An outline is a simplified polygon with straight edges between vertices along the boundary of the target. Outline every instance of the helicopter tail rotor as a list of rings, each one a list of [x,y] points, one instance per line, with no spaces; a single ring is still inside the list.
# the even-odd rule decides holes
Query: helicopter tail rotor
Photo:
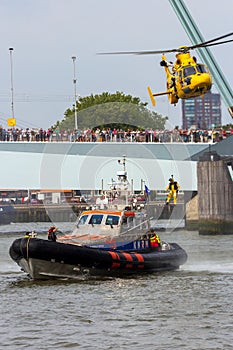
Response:
[[[149,85],[147,89],[151,100],[152,105],[155,106],[156,106],[156,101],[152,92],[151,87],[150,89]]]
[[[149,87],[147,88],[151,101],[152,105],[155,106],[156,106],[156,101],[154,97],[157,96],[168,95],[172,95],[172,91],[161,92],[157,93],[152,93],[151,88]]]

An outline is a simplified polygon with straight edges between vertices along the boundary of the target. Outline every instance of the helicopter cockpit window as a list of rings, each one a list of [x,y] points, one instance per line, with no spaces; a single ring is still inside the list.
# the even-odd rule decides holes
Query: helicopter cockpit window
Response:
[[[196,73],[196,71],[194,67],[193,66],[189,66],[184,68],[183,69],[183,76],[184,78],[189,76],[191,75],[195,75]]]
[[[201,64],[198,64],[197,67],[197,71],[200,73],[207,73],[208,71],[205,65]]]

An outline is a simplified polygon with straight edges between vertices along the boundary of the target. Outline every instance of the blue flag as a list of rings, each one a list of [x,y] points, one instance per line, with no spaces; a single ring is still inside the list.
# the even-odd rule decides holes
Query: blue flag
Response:
[[[145,191],[148,196],[150,193],[150,192],[149,188],[145,185]]]

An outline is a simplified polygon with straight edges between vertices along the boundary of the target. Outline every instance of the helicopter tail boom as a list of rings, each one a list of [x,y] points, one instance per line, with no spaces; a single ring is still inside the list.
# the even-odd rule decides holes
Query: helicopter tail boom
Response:
[[[161,92],[154,94],[153,95],[152,91],[150,87],[147,88],[151,101],[152,105],[155,106],[156,106],[156,101],[154,97],[156,96],[167,95],[171,94],[172,93],[168,91],[164,92]]]

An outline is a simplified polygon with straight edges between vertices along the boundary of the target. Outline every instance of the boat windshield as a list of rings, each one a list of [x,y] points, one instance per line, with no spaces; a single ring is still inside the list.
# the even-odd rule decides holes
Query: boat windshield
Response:
[[[97,225],[95,224],[99,225],[101,224],[103,217],[103,215],[101,214],[93,214],[90,219],[88,223],[89,224],[93,224]]]
[[[119,216],[113,215],[108,215],[106,219],[106,225],[118,225],[119,221]]]
[[[188,77],[186,76],[194,75],[196,74],[196,70],[195,69],[193,66],[188,66],[184,68],[183,69],[183,77]]]
[[[84,225],[88,217],[88,215],[85,215],[81,216],[81,217],[78,223],[78,227],[80,225]]]
[[[197,71],[201,73],[208,73],[208,71],[205,65],[201,64],[198,64],[197,67]]]

